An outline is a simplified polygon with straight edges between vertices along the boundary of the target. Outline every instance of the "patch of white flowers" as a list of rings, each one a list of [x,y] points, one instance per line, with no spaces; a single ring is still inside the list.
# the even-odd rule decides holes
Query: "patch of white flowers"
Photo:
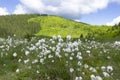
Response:
[[[118,41],[117,41],[112,44],[107,43],[103,44],[98,43],[100,42],[85,40],[87,42],[83,42],[79,39],[75,40],[72,40],[71,36],[67,36],[66,39],[61,39],[63,38],[59,35],[60,36],[54,36],[50,39],[45,38],[37,40],[33,38],[30,43],[26,39],[24,40],[15,40],[9,37],[8,39],[4,39],[0,38],[0,58],[2,58],[5,56],[11,55],[10,53],[9,53],[11,49],[16,49],[16,47],[20,45],[24,45],[24,47],[17,48],[18,52],[12,52],[12,58],[13,57],[14,57],[18,63],[22,63],[28,67],[28,69],[32,69],[32,66],[36,66],[36,68],[39,68],[39,66],[45,65],[49,64],[48,63],[53,65],[63,61],[64,63],[61,65],[68,67],[68,69],[67,71],[71,73],[69,74],[74,74],[74,79],[77,80],[86,80],[84,79],[83,79],[86,74],[86,72],[83,72],[87,70],[90,74],[86,75],[89,76],[89,79],[94,80],[104,80],[102,79],[111,77],[114,69],[113,67],[109,65],[107,66],[102,66],[104,65],[93,67],[95,66],[91,66],[97,63],[92,64],[88,64],[91,62],[92,63],[90,60],[95,58],[95,55],[99,56],[98,57],[102,55],[103,53],[108,54],[110,50],[105,48],[105,47],[107,44],[110,48],[113,44],[115,49],[116,45],[118,47],[120,44],[120,42]],[[93,49],[97,50],[99,48],[103,49],[97,54],[98,53],[94,54],[95,53],[91,50]],[[19,73],[23,69],[17,68],[15,73]],[[35,73],[40,74],[40,71],[36,69]],[[112,57],[108,55],[106,57],[107,59],[111,59]],[[100,70],[102,75],[97,75],[95,74],[99,74],[99,72]],[[73,73],[78,73],[81,75],[77,75]],[[47,66],[48,68],[50,67],[48,66]],[[102,77],[100,76],[103,76],[103,78]],[[85,61],[86,59],[86,63]]]
[[[102,77],[98,76],[96,76],[92,74],[90,77],[91,77],[91,80],[103,80]]]

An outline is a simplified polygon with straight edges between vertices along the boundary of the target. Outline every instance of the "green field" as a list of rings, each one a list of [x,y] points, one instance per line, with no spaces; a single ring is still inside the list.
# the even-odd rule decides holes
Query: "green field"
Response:
[[[70,35],[74,38],[79,38],[82,34],[83,36],[84,37],[85,37],[90,34],[90,35],[94,33],[96,33],[96,35],[100,33],[103,34],[101,33],[106,33],[108,29],[112,28],[109,26],[99,26],[99,27],[92,25],[79,22],[78,22],[71,20],[66,19],[61,17],[55,16],[39,16],[41,17],[33,18],[29,19],[29,22],[37,22],[39,23],[41,28],[40,32],[39,32],[35,35],[41,35],[53,37],[51,36],[56,35],[61,35],[63,37],[67,37],[65,36]]]
[[[0,16],[0,80],[120,80],[120,46],[120,25],[111,26],[107,26],[103,25],[103,26],[92,25],[80,22],[76,22],[72,20],[67,19],[57,16],[49,16],[44,14],[44,15],[31,14],[29,15],[18,15]]]

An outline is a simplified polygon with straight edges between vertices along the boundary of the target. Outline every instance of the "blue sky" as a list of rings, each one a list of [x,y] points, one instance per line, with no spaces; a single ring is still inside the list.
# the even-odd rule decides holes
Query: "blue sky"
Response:
[[[0,0],[0,15],[11,14],[17,14],[34,13],[45,13],[49,14],[58,15],[64,17],[71,18],[75,20],[81,21],[87,23],[97,25],[103,25],[108,24],[112,25],[118,23],[120,20],[120,0],[53,0],[55,1],[47,0]]]
[[[6,7],[8,10],[8,12],[12,13],[14,10],[17,4],[19,4],[19,0],[0,0],[0,7]]]
[[[82,21],[87,23],[94,24],[103,25],[101,24],[106,24],[106,23],[111,21],[115,18],[119,16],[120,16],[120,4],[114,3],[112,3],[108,5],[109,6],[104,9],[100,10],[95,13],[92,13],[87,15],[83,15],[81,18]]]

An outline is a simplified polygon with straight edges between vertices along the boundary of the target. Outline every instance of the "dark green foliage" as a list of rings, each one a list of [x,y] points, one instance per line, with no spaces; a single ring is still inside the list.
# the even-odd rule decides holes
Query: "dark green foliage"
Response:
[[[16,35],[16,37],[21,38],[25,38],[23,37],[27,38],[38,32],[40,29],[40,28],[39,24],[38,24],[34,22],[35,23],[29,22],[28,23],[28,19],[33,18],[39,16],[37,15],[32,14],[30,15],[12,15],[4,16],[0,16],[0,37],[6,37]]]
[[[82,35],[81,33],[80,38],[83,38],[83,34]]]

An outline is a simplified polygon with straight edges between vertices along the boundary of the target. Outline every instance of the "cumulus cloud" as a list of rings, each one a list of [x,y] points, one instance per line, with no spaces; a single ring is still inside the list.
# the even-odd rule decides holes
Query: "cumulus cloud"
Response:
[[[73,19],[77,19],[80,18],[81,15],[93,13],[98,11],[98,10],[106,8],[109,3],[112,2],[120,2],[120,0],[19,0],[20,2],[20,4],[16,6],[16,11],[15,9],[14,13],[34,13],[49,14],[62,16]]]
[[[112,2],[116,2],[120,4],[120,0],[109,0]]]
[[[106,25],[111,26],[112,26],[119,23],[120,21],[120,16],[117,17],[110,22],[106,23]]]
[[[0,7],[0,15],[8,15],[9,14],[6,8],[4,8]]]
[[[39,13],[58,15],[63,16],[69,18],[76,19],[80,17],[80,15],[92,13],[104,8],[108,5],[109,1],[110,0],[20,0],[20,4],[16,6],[16,8],[14,12],[15,13],[19,14],[20,13]]]
[[[17,4],[15,11],[14,10],[13,14],[23,14],[27,13],[27,12],[24,7],[25,6],[23,6],[19,4],[18,6]]]

